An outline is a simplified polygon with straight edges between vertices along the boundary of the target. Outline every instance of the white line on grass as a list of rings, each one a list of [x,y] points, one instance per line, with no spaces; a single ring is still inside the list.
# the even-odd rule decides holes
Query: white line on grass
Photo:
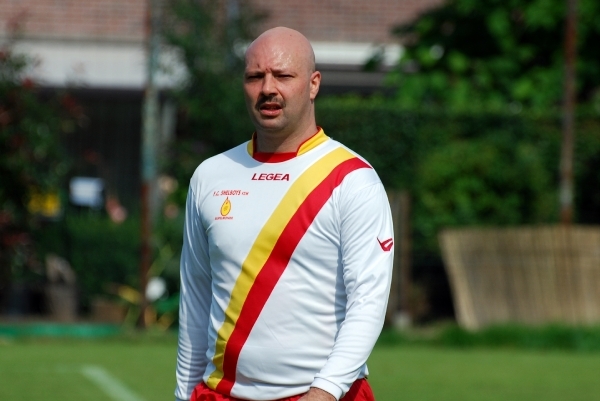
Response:
[[[81,373],[87,378],[93,382],[105,393],[112,399],[115,401],[146,401],[142,397],[138,395],[101,367],[94,365],[86,365],[81,368]]]

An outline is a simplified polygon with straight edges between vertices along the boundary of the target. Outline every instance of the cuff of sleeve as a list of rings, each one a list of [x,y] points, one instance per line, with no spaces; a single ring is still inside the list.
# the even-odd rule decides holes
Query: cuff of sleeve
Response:
[[[338,400],[341,398],[343,391],[339,386],[327,380],[320,378],[316,378],[311,385],[311,387],[316,387],[321,389],[331,394]]]

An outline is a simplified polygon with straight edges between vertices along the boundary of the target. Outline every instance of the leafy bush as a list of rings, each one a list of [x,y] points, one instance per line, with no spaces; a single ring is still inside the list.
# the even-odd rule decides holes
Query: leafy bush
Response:
[[[387,188],[408,190],[412,199],[413,255],[413,280],[424,292],[431,311],[426,318],[448,317],[453,313],[449,289],[437,243],[437,232],[444,226],[514,225],[543,223],[550,224],[558,220],[558,178],[561,135],[561,122],[559,116],[539,113],[456,112],[440,109],[418,110],[397,107],[394,103],[383,99],[335,98],[316,99],[317,120],[327,134],[357,151],[372,163]],[[597,190],[600,186],[600,120],[597,112],[587,111],[578,116],[575,150],[575,222],[589,224],[600,224],[600,196]]]
[[[27,75],[36,60],[14,52],[10,43],[0,46],[0,251],[0,295],[6,294],[12,282],[39,279],[41,264],[35,258],[35,245],[32,240],[31,233],[39,223],[39,217],[46,218],[57,214],[60,204],[59,193],[70,165],[62,144],[63,137],[74,130],[77,122],[82,116],[81,108],[69,94],[51,95],[41,93],[35,82]]]
[[[36,233],[39,245],[39,252],[42,257],[48,253],[54,253],[66,259],[71,265],[76,274],[81,303],[84,309],[88,310],[92,296],[100,294],[107,294],[107,285],[111,283],[127,284],[135,287],[139,281],[139,250],[140,226],[139,219],[132,216],[120,224],[114,223],[107,217],[99,213],[92,212],[68,213],[63,221],[48,224],[41,230]]]
[[[431,247],[435,247],[437,232],[442,227],[478,225],[491,225],[495,226],[542,223],[556,220],[557,198],[550,171],[544,168],[543,161],[536,147],[528,143],[518,143],[511,145],[495,143],[494,138],[452,142],[431,152],[417,168],[415,197],[418,201],[416,206],[415,223],[421,234],[432,242]]]
[[[89,308],[93,297],[97,295],[110,295],[112,291],[109,285],[116,284],[126,285],[135,288],[139,288],[140,250],[140,223],[139,216],[133,215],[120,224],[114,223],[104,213],[92,211],[70,211],[62,221],[46,223],[43,228],[35,232],[39,256],[42,260],[48,253],[54,253],[66,259],[76,273],[81,305],[86,312]],[[179,290],[179,257],[182,243],[183,215],[171,219],[162,219],[156,222],[152,245],[153,259],[150,274],[163,277],[167,283],[168,291],[172,294]]]
[[[555,222],[557,218],[558,174],[561,133],[561,122],[557,116],[522,112],[518,114],[490,112],[462,113],[439,110],[416,110],[399,108],[392,103],[378,100],[324,98],[317,101],[317,120],[327,133],[361,154],[374,166],[387,188],[408,189],[414,196],[416,231],[433,232],[445,225],[499,225]],[[589,205],[590,197],[580,196],[588,191],[593,182],[596,188],[600,185],[597,171],[589,168],[599,161],[600,139],[597,134],[600,124],[597,113],[589,112],[579,116],[576,138],[576,153],[575,174],[577,182],[587,184],[577,186],[576,205]],[[600,224],[600,220],[591,220],[587,213],[579,216],[579,222]]]
[[[404,106],[426,107],[436,105],[456,110],[519,110],[525,108],[543,110],[558,110],[563,93],[564,48],[558,45],[564,42],[566,2],[539,0],[482,0],[477,2],[470,0],[449,0],[425,13],[417,19],[397,28],[396,33],[406,42],[406,50],[396,71],[389,76],[389,82],[397,87],[396,100]],[[600,4],[594,0],[580,0],[578,8],[578,98],[588,102],[598,98],[600,85],[598,74],[600,55],[597,43],[600,37],[600,25],[596,22]]]

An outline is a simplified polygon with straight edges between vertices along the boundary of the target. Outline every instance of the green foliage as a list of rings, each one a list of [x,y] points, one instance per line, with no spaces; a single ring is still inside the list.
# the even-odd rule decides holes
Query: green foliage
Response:
[[[417,329],[412,331],[399,331],[392,329],[387,329],[382,332],[377,344],[379,346],[404,345],[429,345],[453,348],[504,348],[538,350],[559,350],[581,352],[600,352],[600,327],[577,327],[554,324],[539,326],[527,326],[514,324],[498,325],[491,326],[477,331],[469,331],[453,324],[441,327],[427,329],[427,333],[421,332]]]
[[[370,101],[354,98],[339,99],[335,98],[318,98],[316,102],[317,123],[323,128],[326,134],[358,152],[373,165],[387,187],[400,188],[412,188],[415,169],[420,154],[424,151],[420,135],[428,135],[423,131],[422,120],[422,113],[401,110],[379,99]]]
[[[64,257],[71,265],[76,274],[81,305],[85,311],[90,307],[92,298],[98,295],[108,296],[115,295],[113,285],[126,285],[135,288],[139,288],[140,250],[140,223],[139,216],[130,216],[123,223],[117,224],[102,212],[69,210],[63,220],[47,223],[33,233],[38,246],[37,250],[41,260],[50,252]],[[155,223],[152,245],[153,262],[150,268],[150,276],[160,276],[165,278],[170,295],[178,291],[179,285],[179,261],[183,227],[183,214],[171,219],[161,219]],[[172,309],[175,299],[161,299],[157,305],[159,309]]]
[[[106,218],[97,218],[92,215],[84,215],[76,218],[70,216],[66,219],[69,244],[69,259],[78,277],[78,284],[82,290],[84,299],[93,294],[106,293],[106,283],[118,283],[133,284],[138,282],[139,262],[139,220],[131,218],[120,224],[116,224]]]
[[[600,132],[599,122],[600,118],[591,118],[578,122],[578,135],[586,135],[587,138],[576,138],[576,147],[575,151],[578,156],[575,160],[576,182],[577,195],[576,200],[577,204],[576,211],[579,217],[579,221],[600,224],[600,191],[598,191],[600,180],[600,142],[598,132]]]
[[[153,240],[153,245],[156,251],[156,256],[149,272],[151,276],[161,276],[166,282],[169,293],[172,294],[179,290],[179,266],[181,250],[183,239],[184,213],[179,213],[176,217],[172,218],[161,217],[155,224]],[[156,306],[160,314],[160,308],[167,308],[175,306],[174,310],[177,310],[174,299],[169,299]]]
[[[0,50],[0,173],[3,178],[0,190],[0,202],[4,213],[10,213],[14,219],[23,221],[27,216],[26,205],[32,189],[40,191],[50,191],[59,188],[68,168],[64,150],[60,144],[63,133],[74,131],[74,121],[67,119],[66,107],[75,108],[70,97],[44,99],[36,90],[34,82],[24,75],[33,62],[24,55],[13,54],[10,49]]]
[[[254,27],[262,16],[251,7],[247,1],[227,2],[218,2],[206,0],[176,0],[168,3],[164,36],[169,45],[174,46],[182,58],[188,73],[187,78],[181,88],[174,93],[182,111],[178,144],[167,159],[174,161],[165,168],[182,182],[187,182],[196,166],[205,158],[226,150],[248,139],[252,131],[252,126],[245,112],[246,108],[242,91],[243,45],[254,38]],[[175,195],[180,203],[185,200],[185,188],[181,188]]]
[[[600,330],[596,327],[570,327],[558,325],[550,325],[539,327],[529,327],[514,325],[506,325],[502,326],[493,326],[477,332],[472,332],[453,326],[443,330],[436,342],[444,346],[465,348],[470,347],[506,347],[522,349],[549,350],[554,349],[582,352],[600,351]]]
[[[107,294],[111,283],[124,284],[136,287],[139,282],[139,253],[140,223],[138,218],[130,217],[120,224],[114,223],[106,216],[99,213],[82,211],[81,213],[74,212],[68,213],[63,221],[49,223],[42,229],[36,232],[36,238],[39,244],[38,251],[42,257],[49,253],[54,253],[68,260],[76,274],[81,303],[85,310],[90,306],[91,299],[94,295]]]
[[[556,215],[557,203],[551,172],[546,169],[539,151],[533,143],[500,144],[492,138],[452,142],[431,152],[417,168],[417,188],[414,195],[418,199],[415,225],[419,228],[420,234],[429,239],[431,247],[435,247],[437,232],[442,227],[484,225],[500,226],[505,225],[532,224],[553,221]]]
[[[477,139],[472,141],[458,141],[432,152],[422,163],[417,174],[420,199],[430,211],[432,216],[441,216],[452,219],[441,223],[446,226],[459,224],[468,225],[477,224],[483,221],[493,224],[516,224],[530,219],[539,220],[538,215],[547,218],[552,214],[552,208],[541,208],[523,207],[524,200],[532,198],[532,204],[537,205],[545,202],[536,198],[549,188],[550,177],[541,164],[535,148],[530,145],[516,144],[517,149],[502,148],[489,141]]]
[[[563,84],[563,48],[566,10],[564,1],[536,0],[482,1],[452,0],[425,14],[415,22],[397,28],[395,32],[407,42],[406,51],[395,73],[390,76],[390,82],[397,87],[397,101],[404,106],[442,106],[460,110],[487,109],[519,111],[523,108],[552,109],[561,103]],[[578,52],[579,98],[586,102],[600,97],[600,78],[597,73],[600,66],[600,27],[597,16],[600,11],[600,4],[595,0],[579,0]]]
[[[9,44],[0,49],[0,177],[2,177],[0,187],[0,290],[13,279],[24,278],[31,269],[37,269],[40,265],[33,257],[34,253],[30,233],[38,222],[28,206],[36,195],[50,195],[54,203],[58,202],[57,196],[69,167],[69,163],[61,143],[64,135],[74,130],[76,120],[81,114],[81,110],[72,97],[65,94],[60,97],[41,94],[27,74],[35,61],[24,55],[15,54]]]
[[[422,318],[434,318],[451,315],[451,297],[438,246],[438,233],[441,228],[452,226],[494,226],[532,224],[552,224],[558,221],[558,172],[561,138],[561,122],[558,114],[523,112],[518,114],[487,111],[459,112],[447,109],[402,108],[383,99],[321,98],[316,103],[317,121],[329,135],[357,151],[371,163],[388,189],[408,190],[412,199],[411,214],[413,257],[412,279],[426,297]],[[600,122],[597,112],[589,111],[579,113],[575,138],[575,223],[600,224],[600,196],[597,190],[600,186]]]
[[[557,190],[561,124],[558,117],[550,114],[481,112],[473,113],[404,109],[377,99],[370,100],[325,98],[317,100],[317,120],[327,134],[357,151],[373,165],[387,188],[408,189],[413,196],[415,243],[416,251],[437,252],[437,232],[443,226],[488,225],[506,225],[552,223],[557,220],[558,202]],[[577,185],[576,210],[583,210],[576,218],[583,223],[599,223],[600,199],[592,193],[600,184],[599,170],[592,168],[600,163],[600,138],[597,134],[600,124],[596,114],[582,114],[578,119],[575,174],[577,182],[587,185]]]

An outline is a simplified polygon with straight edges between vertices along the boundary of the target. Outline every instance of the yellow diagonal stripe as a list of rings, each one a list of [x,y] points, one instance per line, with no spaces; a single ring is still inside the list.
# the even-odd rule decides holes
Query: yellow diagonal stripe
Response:
[[[331,172],[339,164],[356,156],[343,148],[339,148],[324,156],[304,172],[292,185],[261,230],[242,266],[241,272],[232,291],[230,301],[225,313],[225,321],[218,332],[215,353],[213,360],[216,369],[210,376],[207,383],[209,387],[215,389],[223,376],[223,363],[225,347],[233,331],[245,300],[255,279],[268,258],[282,232],[294,214],[306,198]]]

